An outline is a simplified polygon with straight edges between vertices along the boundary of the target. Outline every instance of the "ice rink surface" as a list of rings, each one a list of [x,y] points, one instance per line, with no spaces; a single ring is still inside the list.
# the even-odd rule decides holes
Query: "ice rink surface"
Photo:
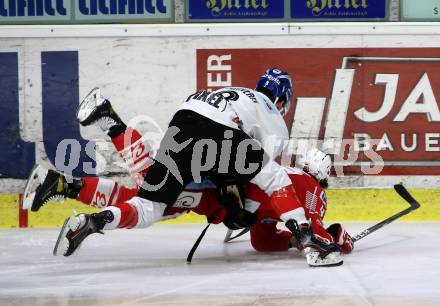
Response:
[[[297,251],[274,253],[258,253],[251,248],[248,234],[228,244],[222,243],[226,229],[221,225],[211,226],[195,255],[192,264],[186,264],[186,256],[204,225],[159,224],[145,230],[115,230],[102,235],[92,235],[84,243],[77,255],[66,258],[52,256],[52,249],[59,231],[55,229],[24,229],[0,230],[0,305],[218,305],[400,305],[440,305],[440,223],[394,223],[383,228],[358,242],[353,253],[344,257],[344,266],[329,268],[309,268]],[[368,227],[372,223],[346,223],[347,230],[354,234]]]

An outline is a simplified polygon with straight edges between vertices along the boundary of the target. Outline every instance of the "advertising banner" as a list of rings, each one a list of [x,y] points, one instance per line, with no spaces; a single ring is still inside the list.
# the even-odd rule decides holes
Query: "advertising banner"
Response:
[[[388,0],[291,0],[290,3],[291,13],[290,15],[292,19],[297,20],[311,21],[322,20],[348,20],[352,21],[373,20],[383,20],[387,17]]]
[[[0,0],[0,24],[66,24],[89,23],[127,23],[174,22],[174,1],[168,0],[145,0],[140,1],[130,0],[109,0],[105,1],[89,0]]]
[[[268,21],[281,20],[285,18],[285,0],[210,0],[206,1],[192,0],[186,0],[186,8],[187,12],[186,17],[187,21],[192,22],[205,22],[244,21]]]
[[[440,0],[420,0],[416,1],[412,0],[400,0],[401,20],[404,21],[438,21],[440,18]]]
[[[333,155],[338,174],[389,175],[440,175],[440,104],[437,100],[440,96],[440,49],[436,48],[413,49],[409,48],[364,48],[360,49],[342,48],[323,49],[303,48],[294,49],[228,49],[220,50],[202,49],[197,51],[197,87],[216,89],[223,86],[236,85],[255,87],[255,81],[264,70],[272,66],[288,71],[293,74],[294,105],[285,120],[290,129],[291,141],[289,145],[292,154],[297,154],[303,145],[317,145]]]

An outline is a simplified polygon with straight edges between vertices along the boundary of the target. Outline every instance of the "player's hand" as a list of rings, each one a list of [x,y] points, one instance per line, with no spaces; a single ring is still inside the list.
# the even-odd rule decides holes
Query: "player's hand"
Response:
[[[354,247],[354,243],[351,237],[341,224],[337,223],[335,223],[328,227],[326,230],[334,239],[336,244],[338,245],[342,253],[348,254],[352,251]]]

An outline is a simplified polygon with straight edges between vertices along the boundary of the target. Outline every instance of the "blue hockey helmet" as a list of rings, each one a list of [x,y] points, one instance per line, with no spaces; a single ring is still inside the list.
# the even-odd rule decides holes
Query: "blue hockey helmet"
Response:
[[[261,92],[268,96],[272,101],[275,104],[280,101],[284,101],[283,108],[279,111],[283,116],[287,113],[290,107],[290,101],[293,93],[292,86],[292,81],[290,76],[287,72],[274,68],[270,68],[261,76],[256,86],[256,90]]]

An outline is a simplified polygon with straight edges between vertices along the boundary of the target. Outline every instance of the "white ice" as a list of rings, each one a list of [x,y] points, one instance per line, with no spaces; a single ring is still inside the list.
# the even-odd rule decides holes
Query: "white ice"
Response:
[[[309,268],[297,251],[274,253],[258,253],[251,248],[248,234],[228,244],[222,243],[226,230],[222,225],[211,226],[196,252],[192,264],[186,264],[186,256],[204,225],[159,224],[145,230],[122,230],[108,231],[104,236],[96,234],[87,238],[77,255],[69,257],[54,257],[51,252],[58,233],[58,229],[17,229],[0,231],[0,305],[245,305],[440,305],[440,223],[397,223],[389,225],[357,242],[353,253],[344,257],[344,263],[341,267],[325,268]],[[371,225],[370,223],[349,223],[345,225],[351,233],[356,233]]]

